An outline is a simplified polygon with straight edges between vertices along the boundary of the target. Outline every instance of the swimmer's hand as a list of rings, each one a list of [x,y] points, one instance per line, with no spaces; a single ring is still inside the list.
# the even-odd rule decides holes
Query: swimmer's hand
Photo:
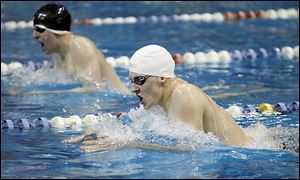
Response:
[[[11,95],[15,95],[19,94],[20,90],[21,92],[20,88],[10,88],[8,91],[9,94]]]
[[[15,96],[20,94],[21,90],[21,88],[14,87],[10,87],[8,90],[3,92],[1,89],[1,96]]]
[[[87,137],[97,134],[92,130],[89,130],[82,135],[77,137],[71,138],[67,140],[63,141],[65,142],[68,143],[76,143],[84,141]]]
[[[87,141],[83,141],[84,146],[81,146],[80,149],[87,152],[91,152],[106,151],[113,151],[127,146],[127,143],[120,141],[116,141],[106,136],[104,137],[100,139],[100,138],[96,140]]]

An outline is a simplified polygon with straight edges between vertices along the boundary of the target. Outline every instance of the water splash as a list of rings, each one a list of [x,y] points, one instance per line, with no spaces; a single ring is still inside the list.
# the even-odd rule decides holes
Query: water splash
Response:
[[[246,134],[251,138],[251,143],[247,146],[248,148],[263,149],[285,149],[293,151],[299,152],[299,127],[284,127],[280,125],[279,125],[275,127],[267,128],[266,126],[259,122],[257,122],[244,129]]]
[[[58,90],[74,88],[80,87],[82,83],[79,79],[75,77],[68,74],[62,70],[58,69],[54,69],[49,61],[45,61],[37,70],[34,65],[24,65],[20,68],[18,68],[13,71],[7,76],[1,76],[1,81],[3,81],[5,85],[4,91],[6,87],[9,89],[12,87],[17,88],[21,88],[25,91],[36,90]],[[95,91],[118,92],[110,81],[104,81],[94,83]]]
[[[165,111],[161,108],[157,106],[146,111],[142,106],[135,109],[131,109],[128,115],[131,120],[130,123],[125,124],[119,123],[117,118],[110,116],[112,115],[102,114],[100,116],[101,120],[97,126],[98,136],[108,136],[112,138],[128,142],[131,141],[139,141],[141,142],[159,144],[165,146],[181,147],[190,150],[203,150],[228,148],[228,146],[219,141],[212,133],[205,133],[198,130],[187,124],[175,120],[168,117]],[[245,133],[251,138],[251,143],[245,147],[247,148],[254,149],[287,149],[293,151],[297,151],[299,148],[299,128],[285,127],[280,126],[269,128],[260,123],[256,123],[244,129]]]
[[[12,72],[8,78],[7,76],[7,84],[8,82],[10,86],[27,86],[32,85],[57,84],[72,84],[76,82],[77,81],[73,79],[64,72],[59,70],[55,70],[52,68],[50,63],[44,63],[39,69],[35,70],[33,66],[27,65],[29,66],[24,66],[13,71]]]

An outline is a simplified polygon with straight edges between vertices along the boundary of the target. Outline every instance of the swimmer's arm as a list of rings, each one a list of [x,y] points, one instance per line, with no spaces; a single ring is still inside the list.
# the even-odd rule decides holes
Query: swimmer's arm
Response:
[[[75,143],[82,142],[86,145],[95,145],[101,143],[103,144],[105,139],[106,144],[107,142],[111,142],[111,140],[106,136],[101,139],[89,141],[85,140],[87,137],[95,135],[97,136],[97,134],[93,129],[92,131],[91,129],[87,131],[83,134],[79,136],[68,139],[63,142],[70,143]],[[125,112],[119,112],[118,114],[117,112],[115,116],[118,118],[122,115],[127,115],[127,113]]]
[[[103,75],[104,78],[110,80],[113,85],[115,88],[124,93],[129,94],[130,92],[126,85],[122,82],[120,78],[116,72],[113,68],[104,58],[104,56],[100,56],[101,59],[103,59],[101,62],[101,64]]]
[[[96,91],[96,88],[90,87],[83,86],[85,87],[72,88],[74,89],[61,90],[45,91],[32,91],[28,93],[25,94],[30,95],[46,94],[55,94],[70,93],[84,93],[89,92]]]
[[[117,74],[113,68],[106,60],[104,56],[96,46],[93,42],[88,39],[82,37],[76,39],[77,44],[78,43],[82,45],[80,46],[75,46],[73,47],[74,49],[73,53],[72,58],[75,64],[76,70],[79,76],[77,77],[90,77],[88,78],[82,78],[82,81],[88,83],[93,83],[98,82],[104,79],[109,80],[116,89],[124,93],[130,94],[128,89],[126,85],[122,82]]]
[[[83,86],[85,87],[81,87],[70,89],[64,90],[60,90],[46,91],[42,90],[32,91],[25,93],[21,91],[21,88],[9,88],[7,92],[1,92],[1,95],[12,96],[16,96],[21,94],[24,95],[30,95],[47,94],[54,94],[71,93],[81,93],[92,92],[96,92],[97,90],[97,88],[95,87]]]
[[[84,141],[84,139],[86,139],[88,137],[97,134],[92,130],[88,130],[88,131],[84,133],[84,134],[77,137],[76,137],[69,139],[68,139],[63,142],[70,143],[76,143]]]
[[[191,151],[185,148],[179,147],[169,147],[156,144],[142,143],[137,142],[133,142],[125,146],[127,147],[142,148],[142,149],[151,150],[163,151],[170,152],[186,152]]]
[[[84,141],[85,146],[81,146],[80,149],[87,152],[109,151],[117,150],[123,148],[139,148],[147,150],[152,150],[170,152],[189,152],[190,150],[180,147],[169,147],[156,144],[154,144],[135,142],[123,143],[121,142],[117,143],[109,142],[111,143],[106,142],[96,141],[88,141],[86,142]]]

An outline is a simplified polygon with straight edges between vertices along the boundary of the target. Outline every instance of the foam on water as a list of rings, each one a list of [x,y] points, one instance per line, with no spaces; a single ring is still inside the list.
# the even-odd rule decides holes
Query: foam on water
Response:
[[[154,107],[149,110],[145,110],[142,106],[136,110],[132,109],[129,113],[129,117],[133,120],[131,127],[136,131],[140,131],[142,135],[142,141],[154,143],[164,143],[164,145],[170,145],[175,144],[179,147],[183,147],[186,149],[196,150],[197,149],[209,148],[219,141],[211,134],[206,134],[195,129],[188,124],[183,123],[173,119],[169,118],[164,110],[160,107]]]
[[[99,113],[98,116],[88,115],[82,118],[82,123],[96,131],[98,137],[109,136],[113,141],[130,142],[134,141],[137,142],[152,143],[170,147],[181,148],[188,150],[198,150],[221,149],[228,147],[220,141],[211,133],[204,133],[194,128],[189,125],[175,120],[168,117],[165,111],[159,107],[154,107],[146,111],[142,106],[135,109],[131,109],[128,115],[130,121],[125,123],[121,122],[123,114],[119,119],[109,113]],[[299,133],[298,135],[299,128],[285,127],[280,126],[269,128],[259,122],[248,127],[244,128],[245,133],[250,137],[251,141],[249,145],[245,146],[245,148],[256,149],[287,149],[296,152],[299,147]],[[98,123],[94,124],[96,118]],[[86,122],[94,122],[91,124]]]
[[[279,125],[275,127],[268,128],[264,125],[262,123],[258,122],[258,123],[253,124],[246,128],[244,128],[245,132],[251,139],[251,143],[247,146],[249,148],[262,149],[277,149],[281,148],[290,150],[295,151],[299,150],[299,127],[284,127],[280,125]]]
[[[28,90],[40,90],[39,88],[41,87],[46,90],[59,90],[64,89],[75,88],[81,86],[81,81],[77,78],[73,76],[69,75],[65,72],[59,69],[54,69],[49,61],[44,61],[42,65],[37,70],[34,64],[23,65],[19,68],[15,69],[8,74],[1,76],[1,80],[5,81],[5,86],[9,89],[10,87],[19,88],[24,88],[22,87],[31,88]],[[99,82],[95,82],[94,85],[96,91],[117,92],[111,83],[112,82],[106,81]]]
[[[42,67],[36,70],[32,66],[28,65],[28,66],[25,65],[20,68],[16,69],[10,73],[7,80],[7,84],[8,82],[10,86],[25,86],[34,85],[55,84],[71,84],[76,82],[76,81],[65,73],[65,72],[51,68],[51,64],[46,62],[41,66]]]

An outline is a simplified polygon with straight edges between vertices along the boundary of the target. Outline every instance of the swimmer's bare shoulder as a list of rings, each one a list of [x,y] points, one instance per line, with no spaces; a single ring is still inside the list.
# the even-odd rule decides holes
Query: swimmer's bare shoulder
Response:
[[[204,130],[203,127],[203,110],[202,103],[203,103],[200,98],[201,95],[198,94],[197,89],[194,88],[191,84],[187,83],[184,83],[177,85],[172,94],[170,109],[170,114],[175,118],[187,123],[200,130]]]
[[[199,88],[192,84],[190,84],[184,81],[181,82],[174,90],[172,94],[173,99],[177,99],[182,104],[185,106],[188,104],[191,106],[195,106],[196,107],[203,103],[203,99],[205,99],[205,93]]]
[[[87,60],[91,61],[93,60],[103,65],[105,62],[106,64],[105,58],[102,52],[98,48],[94,42],[87,38],[82,36],[74,35],[72,44],[73,58],[81,59],[85,59],[84,60],[85,63]],[[80,58],[77,57],[82,57]]]
[[[82,75],[91,77],[94,80],[99,81],[101,78],[101,65],[100,67],[101,60],[99,60],[98,51],[93,42],[86,38],[81,36],[74,36],[73,39],[71,46],[71,58],[74,63],[77,73]]]
[[[84,53],[86,55],[93,55],[97,49],[92,41],[87,38],[82,36],[74,35],[73,40],[71,46],[72,49],[75,54],[80,53]]]

